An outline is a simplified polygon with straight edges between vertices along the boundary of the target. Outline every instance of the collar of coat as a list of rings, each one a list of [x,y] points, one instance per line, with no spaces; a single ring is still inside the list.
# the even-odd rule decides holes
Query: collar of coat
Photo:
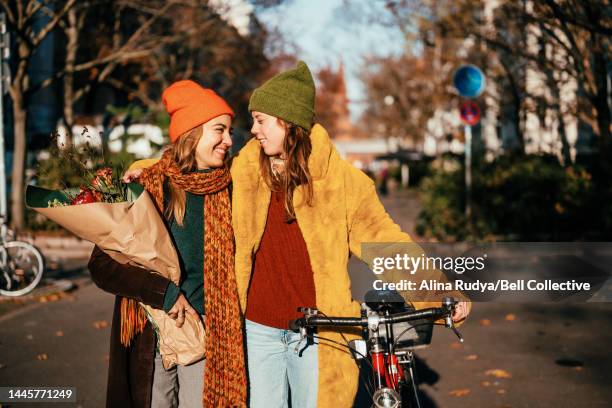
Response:
[[[312,128],[310,135],[312,146],[312,150],[308,162],[308,166],[313,180],[319,180],[325,178],[327,175],[330,163],[337,154],[328,134],[324,127],[319,124],[315,124]],[[256,179],[262,176],[259,170],[259,157],[262,152],[260,144],[254,137],[239,151],[237,158],[240,162],[240,166],[232,166],[232,177]]]

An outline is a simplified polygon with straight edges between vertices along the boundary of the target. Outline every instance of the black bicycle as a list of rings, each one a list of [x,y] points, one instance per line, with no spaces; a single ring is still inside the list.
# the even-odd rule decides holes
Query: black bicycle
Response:
[[[313,308],[299,308],[305,316],[290,322],[290,329],[300,333],[302,339],[312,343],[315,339],[332,341],[318,336],[314,332],[317,327],[362,327],[362,339],[348,341],[343,335],[347,344],[338,344],[347,347],[359,366],[361,361],[370,367],[371,375],[366,384],[375,408],[420,408],[415,369],[414,350],[430,344],[434,325],[439,324],[451,329],[463,343],[463,338],[453,324],[452,315],[457,301],[451,298],[445,298],[440,308],[429,308],[417,310],[407,304],[397,291],[369,291],[362,306],[360,318],[327,316]],[[445,323],[435,323],[442,319]]]

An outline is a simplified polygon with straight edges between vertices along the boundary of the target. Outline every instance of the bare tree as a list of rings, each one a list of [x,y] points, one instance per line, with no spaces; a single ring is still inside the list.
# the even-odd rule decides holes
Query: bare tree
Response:
[[[391,24],[402,29],[406,42],[407,55],[413,55],[424,61],[429,70],[424,77],[433,85],[434,94],[451,96],[444,90],[451,82],[446,67],[450,64],[455,66],[468,61],[476,61],[486,70],[491,82],[497,83],[510,94],[487,96],[496,97],[515,127],[519,154],[525,147],[524,132],[525,117],[528,112],[539,113],[553,111],[557,117],[572,115],[589,124],[599,137],[602,152],[610,148],[610,130],[611,120],[609,63],[612,47],[612,6],[610,0],[502,0],[496,3],[493,12],[493,21],[488,21],[485,11],[492,4],[482,0],[386,0],[387,15],[377,14],[375,20],[384,25]],[[566,163],[571,163],[569,144],[563,120],[559,120],[557,132],[560,139],[562,154]],[[540,76],[546,91],[527,88],[525,84],[525,75],[528,70]],[[576,104],[562,99],[561,91],[566,84],[577,84]],[[462,57],[457,54],[457,41],[473,44]],[[419,98],[428,102],[430,90]],[[434,54],[430,59],[425,53],[432,49]],[[445,103],[442,99],[437,99],[438,107]],[[424,50],[422,55],[415,54],[414,50]],[[536,39],[533,47],[527,43]]]
[[[74,122],[74,104],[91,89],[92,84],[106,81],[119,65],[147,57],[164,45],[176,42],[185,37],[189,32],[152,35],[152,29],[157,21],[173,7],[179,4],[190,4],[186,1],[171,0],[165,1],[129,1],[125,0],[107,1],[86,0],[82,1],[70,0],[4,0],[0,3],[6,15],[9,27],[17,36],[16,68],[12,74],[9,93],[13,103],[14,138],[14,154],[12,174],[11,212],[13,228],[20,230],[23,226],[23,201],[26,146],[26,128],[28,100],[32,94],[58,80],[63,79],[63,116],[68,130]],[[51,76],[34,85],[28,73],[28,68],[33,54],[47,36],[56,28],[61,28],[66,36],[66,44],[64,65]],[[84,24],[93,13],[99,13],[105,10],[112,13],[111,24],[96,26],[96,33],[88,38],[82,38]],[[92,74],[90,80],[78,87],[74,76],[82,71]],[[86,58],[79,59],[83,49],[87,49]],[[100,22],[100,15],[95,15],[90,20]],[[129,15],[132,19],[127,27],[125,15]],[[67,143],[71,144],[71,135],[69,130]],[[38,28],[42,20],[43,26]]]
[[[27,70],[33,53],[67,13],[76,4],[76,0],[72,0],[53,2],[53,14],[42,28],[35,30],[34,23],[39,12],[45,7],[50,8],[50,2],[32,0],[24,1],[7,1],[3,0],[1,4],[2,8],[6,14],[9,27],[17,36],[17,51],[15,69],[12,73],[9,94],[13,103],[14,141],[14,150],[12,174],[11,211],[13,227],[19,229],[23,227],[24,210],[23,206],[24,196],[24,173],[26,150],[26,115],[27,99],[31,92],[32,85]]]
[[[88,34],[84,28],[85,23],[100,21],[101,7],[108,8],[108,1],[85,0],[69,10],[66,16],[59,24],[66,38],[64,69],[55,76],[63,76],[63,120],[66,128],[70,130],[74,124],[74,111],[75,103],[88,93],[96,83],[103,83],[107,81],[118,65],[140,60],[150,55],[165,44],[175,42],[188,34],[166,36],[152,35],[152,28],[169,10],[177,5],[179,1],[164,1],[156,5],[151,2],[141,3],[133,1],[115,1],[109,20],[108,30],[101,30],[96,26],[96,30]],[[89,71],[96,72],[86,81],[75,81],[75,74]],[[84,48],[91,50],[92,41],[95,45],[93,53],[82,58]],[[129,12],[137,15],[131,21],[121,16]],[[95,42],[94,36],[109,40]],[[67,135],[67,143],[71,144],[71,131]],[[138,25],[134,24],[138,20]]]
[[[258,83],[259,75],[271,66],[263,51],[267,39],[265,29],[254,30],[248,35],[241,35],[235,27],[223,20],[219,9],[208,6],[200,0],[197,7],[192,3],[185,3],[173,8],[166,13],[163,24],[157,25],[153,32],[157,35],[182,35],[181,40],[173,43],[164,45],[140,60],[126,66],[106,79],[106,83],[127,94],[134,100],[142,103],[152,112],[164,111],[160,98],[162,91],[174,81],[184,79],[192,79],[207,87],[214,89],[228,99],[232,105],[245,114],[250,92]],[[237,124],[241,125],[245,115],[237,115]]]
[[[572,80],[578,87],[578,102],[573,113],[591,126],[598,136],[603,149],[610,145],[610,126],[611,122],[609,97],[610,93],[608,66],[612,49],[612,6],[609,0],[548,0],[502,1],[496,9],[495,21],[491,29],[484,29],[485,25],[480,13],[474,11],[474,2],[482,10],[482,3],[463,0],[454,2],[455,11],[460,15],[467,10],[472,10],[472,18],[467,20],[458,20],[451,17],[439,22],[456,35],[475,38],[485,43],[492,52],[503,53],[524,61],[533,69],[542,74],[554,98],[549,101],[540,98],[539,102],[558,108],[558,89],[564,83]],[[537,39],[538,46],[532,48],[512,40],[518,37],[508,34],[519,30],[526,36]],[[562,145],[566,144],[567,140],[562,140]]]

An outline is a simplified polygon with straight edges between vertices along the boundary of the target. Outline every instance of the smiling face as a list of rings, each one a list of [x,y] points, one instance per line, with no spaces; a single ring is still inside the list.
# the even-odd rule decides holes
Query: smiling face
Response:
[[[253,125],[250,131],[259,142],[264,152],[267,156],[284,156],[284,152],[283,145],[286,134],[286,129],[278,119],[279,118],[257,111],[252,111]]]
[[[225,114],[212,119],[202,125],[202,135],[197,144],[195,151],[195,157],[198,170],[199,169],[217,168],[223,166],[225,158],[232,144],[231,133],[232,116]]]

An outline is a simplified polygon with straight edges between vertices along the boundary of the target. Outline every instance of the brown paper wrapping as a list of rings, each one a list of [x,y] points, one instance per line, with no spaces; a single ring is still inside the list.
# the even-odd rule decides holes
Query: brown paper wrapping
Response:
[[[95,203],[48,208],[29,207],[57,223],[77,236],[93,243],[119,263],[135,265],[155,272],[171,280],[178,285],[180,281],[180,269],[178,257],[167,228],[158,213],[148,193],[144,191],[135,201],[118,203]],[[186,313],[184,325],[180,328],[176,327],[176,322],[163,311],[140,303],[157,332],[159,349],[165,369],[177,364],[186,365],[204,358],[205,335],[203,322],[196,317]]]

